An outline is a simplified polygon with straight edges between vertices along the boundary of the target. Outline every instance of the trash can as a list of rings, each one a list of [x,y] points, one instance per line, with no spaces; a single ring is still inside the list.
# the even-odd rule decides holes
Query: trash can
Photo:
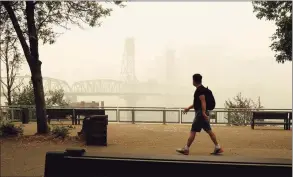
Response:
[[[108,115],[94,115],[84,119],[83,124],[83,131],[87,145],[94,145],[103,146],[107,146],[107,131],[108,119]]]
[[[21,118],[22,120],[22,124],[28,124],[29,122],[29,109],[27,108],[23,108],[22,110],[22,114]]]

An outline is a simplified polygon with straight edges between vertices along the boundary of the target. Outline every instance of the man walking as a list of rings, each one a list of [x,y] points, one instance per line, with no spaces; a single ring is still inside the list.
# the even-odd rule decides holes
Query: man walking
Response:
[[[196,90],[194,94],[194,100],[192,105],[187,108],[185,108],[183,113],[186,114],[190,109],[194,108],[195,112],[195,116],[187,143],[184,148],[178,149],[176,151],[182,154],[187,155],[189,154],[189,149],[195,138],[195,136],[197,132],[201,132],[201,129],[204,129],[209,135],[211,139],[215,145],[215,148],[213,154],[218,154],[223,152],[223,150],[220,146],[217,141],[216,136],[212,130],[209,121],[209,111],[214,109],[215,107],[215,101],[212,92],[207,88],[202,85],[202,76],[199,74],[194,74],[193,77],[193,84],[196,88]]]

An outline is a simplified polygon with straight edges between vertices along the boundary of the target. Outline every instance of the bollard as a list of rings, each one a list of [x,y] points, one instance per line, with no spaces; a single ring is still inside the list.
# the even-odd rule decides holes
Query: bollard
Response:
[[[29,122],[29,109],[27,108],[22,108],[22,114],[21,118],[22,120],[22,124],[28,124]]]
[[[107,146],[107,131],[108,119],[108,115],[97,115],[89,117],[88,117],[84,119],[83,124],[83,132],[85,136],[86,144],[89,145]]]

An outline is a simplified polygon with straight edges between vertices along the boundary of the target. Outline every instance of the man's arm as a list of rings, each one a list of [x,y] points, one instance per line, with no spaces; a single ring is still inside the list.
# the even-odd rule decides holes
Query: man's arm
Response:
[[[188,107],[189,110],[193,108],[195,106],[193,104]]]
[[[193,104],[183,110],[183,113],[186,114],[192,107],[193,109]]]

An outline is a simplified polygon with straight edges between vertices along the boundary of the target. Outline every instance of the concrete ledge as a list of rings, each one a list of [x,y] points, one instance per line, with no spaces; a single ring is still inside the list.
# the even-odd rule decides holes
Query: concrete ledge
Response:
[[[82,156],[87,158],[106,159],[111,159],[136,160],[150,160],[174,162],[178,161],[182,162],[197,163],[223,163],[227,164],[231,163],[236,164],[234,163],[247,164],[253,164],[258,165],[256,164],[271,165],[280,165],[291,166],[292,168],[292,160],[290,159],[276,158],[256,158],[248,157],[234,156],[216,155],[202,156],[198,156],[188,155],[188,156],[177,154],[179,155],[136,155],[124,153],[115,153],[111,154],[103,155],[100,153],[85,152]],[[62,152],[57,152],[63,154],[64,152],[60,151]],[[173,154],[176,154],[175,150]]]
[[[134,177],[153,177],[157,176],[180,177],[178,176],[187,177],[201,176],[208,177],[213,177],[216,175],[222,175],[226,177],[245,177],[249,176],[266,177],[274,177],[278,176],[287,177],[292,177],[292,163],[291,159],[256,159],[243,157],[223,156],[185,156],[181,155],[163,156],[136,156],[129,154],[122,154],[103,155],[96,153],[84,153],[81,151],[74,151],[70,152],[49,152],[46,154],[45,177],[60,177],[68,176],[79,177],[94,177],[117,177],[121,176]]]

